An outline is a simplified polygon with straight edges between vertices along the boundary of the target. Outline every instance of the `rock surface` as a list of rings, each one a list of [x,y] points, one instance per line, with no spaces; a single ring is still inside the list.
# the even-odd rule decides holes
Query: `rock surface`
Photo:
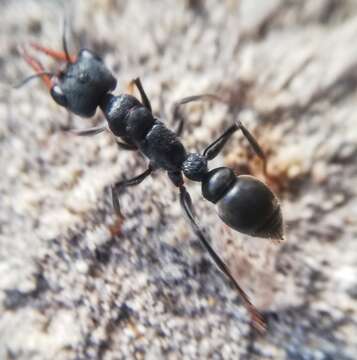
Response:
[[[0,185],[0,359],[347,359],[355,359],[357,352],[357,162],[357,104],[357,2],[350,0],[282,1],[235,0],[139,1],[63,1],[1,0],[0,49],[0,167],[2,174]],[[17,51],[17,46],[32,41],[56,48],[61,47],[61,19],[65,6],[71,20],[70,47],[73,52],[86,46],[99,53],[118,78],[120,92],[132,78],[140,76],[157,112],[163,114],[171,126],[170,107],[175,100],[192,94],[218,92],[242,109],[241,116],[246,126],[251,129],[268,155],[270,179],[266,179],[281,199],[286,223],[286,240],[282,244],[246,237],[227,229],[219,220],[213,207],[201,198],[199,185],[188,183],[202,225],[210,236],[213,245],[224,258],[255,304],[264,311],[268,321],[267,333],[260,337],[250,329],[248,316],[236,295],[210,261],[182,216],[176,191],[163,173],[157,173],[121,198],[126,218],[121,236],[113,237],[108,228],[115,221],[108,191],[110,184],[124,176],[133,176],[144,169],[145,162],[140,156],[118,150],[112,137],[105,133],[92,138],[78,138],[62,131],[68,126],[85,127],[101,122],[100,113],[93,119],[69,118],[66,112],[54,104],[43,87],[35,82],[15,91],[10,87],[32,73]],[[232,121],[232,116],[223,105],[198,103],[186,108],[188,121],[182,139],[188,149],[200,150],[223,131]],[[241,136],[236,135],[215,164],[227,164],[240,173],[251,173],[261,177],[260,164]],[[43,65],[53,70],[53,62],[42,56]]]

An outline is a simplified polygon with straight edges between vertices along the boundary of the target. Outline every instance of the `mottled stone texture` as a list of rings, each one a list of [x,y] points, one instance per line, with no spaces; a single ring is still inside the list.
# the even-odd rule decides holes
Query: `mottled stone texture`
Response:
[[[115,222],[108,190],[111,183],[123,176],[132,176],[144,170],[145,162],[139,155],[118,150],[110,134],[101,134],[91,138],[78,138],[63,131],[68,125],[79,128],[101,123],[100,113],[93,119],[69,118],[66,112],[53,103],[43,86],[35,81],[16,91],[10,86],[32,73],[20,56],[16,47],[33,40],[55,48],[61,47],[61,18],[64,13],[62,1],[4,0],[0,2],[0,267],[0,359],[355,359],[357,352],[357,162],[357,4],[356,0],[244,1],[225,0],[192,1],[86,0],[65,3],[71,24],[70,47],[73,52],[84,46],[99,52],[119,80],[117,91],[124,91],[131,78],[140,76],[156,110],[171,125],[170,106],[181,97],[204,92],[220,93],[241,111],[241,119],[256,136],[268,155],[270,179],[265,179],[281,198],[286,225],[286,241],[278,245],[262,239],[253,239],[231,231],[220,222],[213,205],[202,200],[198,185],[188,182],[202,226],[254,302],[268,317],[267,335],[259,336],[251,331],[247,314],[236,295],[208,258],[182,216],[177,193],[163,173],[157,173],[121,198],[126,218],[121,236],[112,237],[108,227]],[[187,122],[183,140],[188,149],[200,150],[232,123],[232,115],[222,104],[198,103],[186,107]],[[240,173],[252,173],[262,178],[259,163],[241,135],[237,134],[214,165],[228,164]],[[41,56],[45,68],[55,69],[53,62]]]

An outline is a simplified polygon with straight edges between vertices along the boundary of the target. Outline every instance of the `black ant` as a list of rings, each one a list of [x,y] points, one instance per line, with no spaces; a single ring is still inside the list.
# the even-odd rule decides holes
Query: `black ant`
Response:
[[[211,246],[195,219],[195,215],[191,198],[184,185],[183,174],[190,180],[201,182],[203,197],[218,206],[218,216],[230,227],[240,232],[258,237],[283,239],[283,223],[281,210],[278,199],[266,185],[253,176],[244,175],[236,176],[232,169],[224,166],[209,170],[208,162],[216,157],[230,138],[237,130],[241,130],[257,155],[262,159],[265,168],[266,160],[262,150],[254,138],[238,119],[218,138],[209,145],[202,153],[188,153],[179,139],[183,129],[184,119],[179,110],[181,105],[194,101],[207,99],[222,101],[218,96],[209,94],[187,97],[174,104],[173,114],[178,123],[176,132],[172,131],[153,114],[150,102],[138,77],[131,82],[131,87],[136,86],[141,96],[141,102],[134,96],[127,94],[114,95],[112,91],[116,88],[117,81],[98,55],[88,49],[81,49],[76,57],[68,53],[65,37],[63,33],[63,52],[51,50],[36,44],[31,44],[32,48],[46,54],[59,61],[64,63],[65,67],[56,74],[45,71],[41,63],[32,57],[23,49],[22,54],[27,63],[35,70],[36,74],[24,80],[20,85],[35,77],[40,77],[48,88],[54,101],[76,115],[87,117],[94,115],[97,107],[101,109],[108,124],[82,130],[73,130],[76,134],[84,136],[98,134],[108,128],[118,139],[118,146],[126,150],[140,151],[149,161],[149,165],[144,172],[128,180],[119,181],[112,186],[113,205],[119,220],[123,218],[118,196],[128,187],[138,185],[155,170],[161,169],[166,171],[170,179],[180,192],[180,202],[193,230],[204,246],[217,266],[235,286],[251,316],[253,325],[259,330],[265,329],[265,321],[233,276],[228,268]]]

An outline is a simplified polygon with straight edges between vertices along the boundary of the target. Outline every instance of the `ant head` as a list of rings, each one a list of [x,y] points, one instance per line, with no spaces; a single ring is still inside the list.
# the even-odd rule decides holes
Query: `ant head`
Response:
[[[60,52],[46,48],[36,44],[30,44],[33,48],[48,55],[57,60],[65,62],[65,66],[56,74],[45,72],[41,63],[33,58],[23,49],[22,52],[25,60],[36,72],[36,76],[41,77],[55,102],[77,115],[84,117],[89,117],[94,115],[97,107],[100,103],[105,95],[116,87],[116,80],[109,70],[98,56],[90,50],[82,49],[77,56],[71,56],[66,52]]]
[[[79,53],[75,62],[71,63],[67,63],[66,67],[56,76],[52,80],[53,85],[50,90],[52,98],[60,105],[65,107],[70,111],[80,116],[87,117],[94,115],[97,106],[99,105],[105,94],[114,89],[116,85],[116,80],[111,73],[98,56],[89,50],[83,49]]]

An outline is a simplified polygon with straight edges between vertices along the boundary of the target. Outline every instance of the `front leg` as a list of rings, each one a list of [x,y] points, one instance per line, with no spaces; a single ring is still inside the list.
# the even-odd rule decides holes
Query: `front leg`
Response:
[[[132,80],[131,80],[128,87],[129,88],[129,92],[132,93],[133,91],[133,87],[136,86],[140,94],[142,101],[143,105],[152,113],[152,107],[150,102],[142,85],[140,78],[136,78]]]

